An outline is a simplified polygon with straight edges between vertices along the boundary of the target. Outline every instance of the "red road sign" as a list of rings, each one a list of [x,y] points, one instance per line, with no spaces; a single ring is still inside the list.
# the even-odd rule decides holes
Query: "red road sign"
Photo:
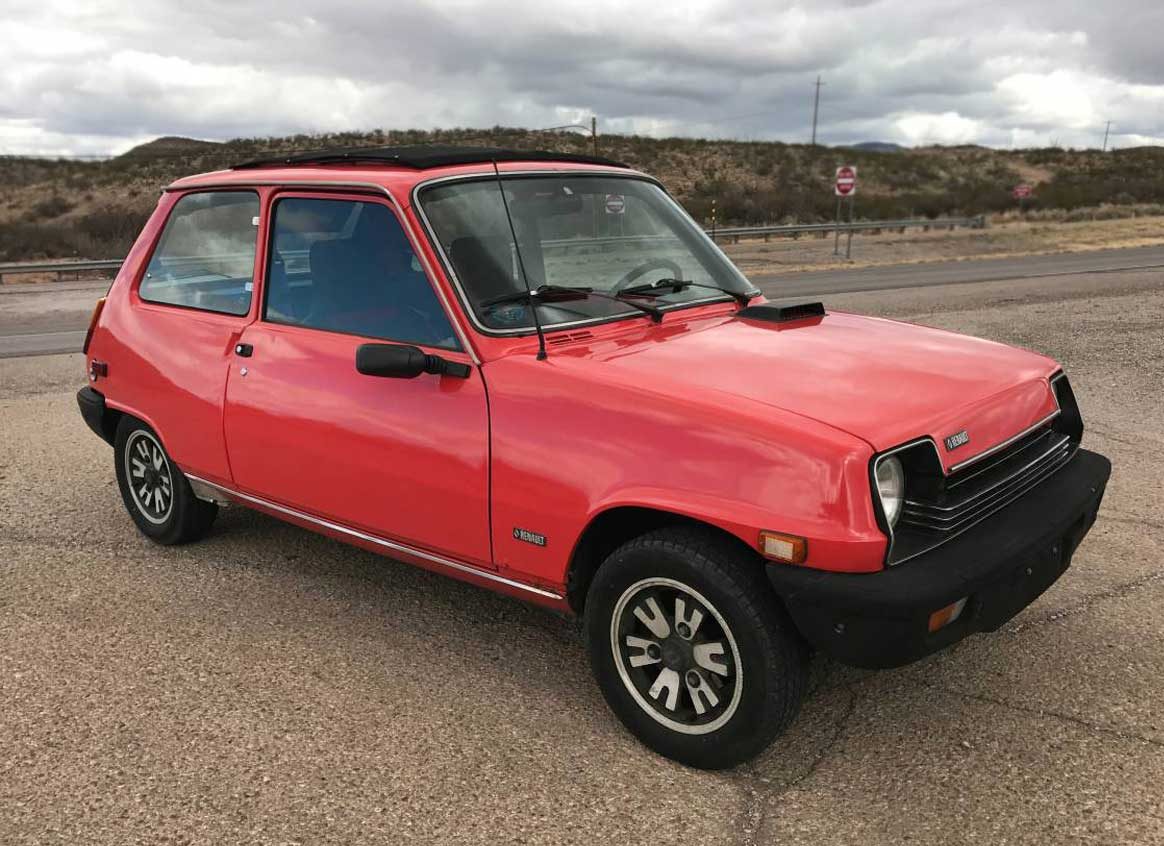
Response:
[[[1012,192],[1015,199],[1024,199],[1029,198],[1033,192],[1032,186],[1025,184],[1020,184],[1015,186]]]
[[[625,213],[625,199],[624,195],[614,194],[608,194],[605,198],[605,209],[608,214],[613,214],[620,215]]]
[[[857,174],[856,167],[850,166],[841,166],[836,169],[835,184],[835,194],[840,197],[851,196],[856,193],[857,181]]]

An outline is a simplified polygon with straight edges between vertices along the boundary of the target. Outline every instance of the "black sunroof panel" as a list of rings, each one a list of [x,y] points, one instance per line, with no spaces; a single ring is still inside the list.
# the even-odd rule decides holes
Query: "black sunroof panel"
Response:
[[[382,163],[417,169],[428,169],[452,165],[492,162],[535,161],[583,163],[625,168],[625,164],[602,157],[568,153],[497,148],[442,145],[411,145],[356,148],[344,148],[295,153],[251,160],[233,165],[233,169],[296,165],[355,163]]]

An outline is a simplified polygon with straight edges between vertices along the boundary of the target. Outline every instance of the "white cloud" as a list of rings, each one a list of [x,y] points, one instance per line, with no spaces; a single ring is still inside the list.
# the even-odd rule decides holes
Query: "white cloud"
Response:
[[[819,135],[827,144],[882,139],[917,144],[948,143],[1097,145],[1110,119],[1116,146],[1164,142],[1164,52],[1157,48],[1157,33],[1164,29],[1164,5],[1156,0],[1124,0],[1098,7],[1047,1],[952,3],[945,0],[818,0],[812,4],[750,0],[685,0],[628,4],[620,0],[517,0],[504,4],[482,0],[336,0],[322,7],[312,0],[287,0],[269,5],[231,2],[10,0],[0,38],[0,152],[114,151],[163,133],[215,138],[351,129],[584,123],[595,112],[606,131],[808,140],[813,80],[824,76]]]
[[[983,136],[985,128],[981,122],[951,111],[938,114],[908,114],[897,118],[894,124],[907,145],[933,144],[932,143],[951,145],[974,143],[980,140]]]
[[[1070,71],[1056,71],[1046,74],[1017,73],[998,82],[997,90],[1016,116],[1026,123],[1042,126],[1076,130],[1093,126],[1103,119],[1097,108],[1096,95],[1102,93],[1103,81]]]

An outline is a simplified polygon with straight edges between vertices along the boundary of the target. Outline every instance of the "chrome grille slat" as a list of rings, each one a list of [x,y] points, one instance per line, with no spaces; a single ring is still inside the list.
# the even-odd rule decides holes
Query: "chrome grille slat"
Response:
[[[1014,490],[1023,486],[1029,481],[1044,478],[1070,457],[1071,453],[1067,451],[1060,452],[1050,461],[1012,478],[1006,486],[995,489],[991,496],[977,500],[961,509],[943,514],[937,514],[918,509],[910,509],[903,513],[903,518],[908,516],[914,521],[925,521],[928,525],[939,526],[952,525],[1000,500],[1009,501],[1010,495]]]
[[[906,499],[905,509],[922,509],[932,512],[951,513],[964,510],[976,500],[989,495],[997,489],[1009,484],[1017,477],[1038,469],[1039,465],[1052,462],[1057,454],[1069,449],[1071,439],[1064,435],[1057,438],[1052,437],[1050,445],[1037,456],[999,480],[982,487],[973,488],[966,495],[956,499],[949,505],[941,505]],[[952,487],[947,483],[946,492]]]
[[[905,512],[901,518],[903,523],[916,527],[944,533],[955,532],[974,522],[978,521],[1011,503],[1032,488],[1036,486],[1069,461],[1074,454],[1075,449],[1068,449],[1061,453],[1050,463],[1042,465],[1031,472],[1015,478],[1015,483],[996,495],[953,517],[937,518]]]
[[[954,474],[946,483],[946,492],[950,491],[969,482],[1007,462],[1012,460],[1018,455],[1038,447],[1045,442],[1054,440],[1057,434],[1050,429],[1043,429],[1016,443],[1012,448],[989,457],[985,460]]]
[[[962,531],[1012,502],[1054,473],[1074,456],[1079,444],[1068,436],[1047,426],[1017,441],[984,464],[977,464],[943,479],[939,489],[926,496],[916,496],[906,500],[901,518],[902,527],[920,530],[941,537],[949,537]]]

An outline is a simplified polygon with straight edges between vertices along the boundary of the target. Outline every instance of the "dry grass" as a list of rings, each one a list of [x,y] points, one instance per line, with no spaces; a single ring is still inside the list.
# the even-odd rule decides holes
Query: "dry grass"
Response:
[[[1164,216],[1070,223],[1011,221],[996,222],[986,229],[924,232],[911,230],[904,234],[854,234],[851,261],[833,255],[834,238],[803,237],[799,239],[775,239],[767,243],[757,240],[722,246],[745,273],[761,274],[842,267],[862,267],[891,264],[997,258],[1159,245],[1164,244]],[[840,247],[843,253],[846,241],[842,235]]]

